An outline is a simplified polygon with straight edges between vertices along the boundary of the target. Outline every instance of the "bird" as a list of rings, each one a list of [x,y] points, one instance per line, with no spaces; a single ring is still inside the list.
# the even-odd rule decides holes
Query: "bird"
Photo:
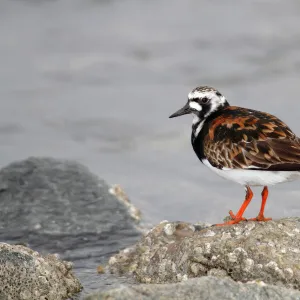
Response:
[[[236,106],[231,106],[225,97],[215,88],[208,86],[198,86],[189,93],[186,105],[168,117],[173,118],[188,114],[193,114],[191,141],[194,152],[203,164],[218,175],[226,179],[237,183],[245,187],[246,193],[244,201],[236,214],[229,210],[230,220],[214,225],[223,226],[237,224],[243,221],[256,221],[265,222],[273,219],[264,217],[264,212],[269,192],[269,187],[277,184],[295,180],[300,178],[300,139],[282,120],[271,114],[257,110]],[[253,198],[252,186],[263,187],[261,194],[262,198],[260,210],[257,217],[249,219],[244,218],[244,213]]]

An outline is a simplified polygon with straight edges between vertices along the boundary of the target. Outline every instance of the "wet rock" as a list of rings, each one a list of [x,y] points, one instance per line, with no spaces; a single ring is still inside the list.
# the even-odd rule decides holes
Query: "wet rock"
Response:
[[[257,300],[281,300],[300,299],[300,292],[298,291],[264,284],[263,282],[256,282],[245,284],[235,282],[229,278],[221,279],[214,277],[203,277],[188,280],[183,282],[170,284],[156,284],[148,285],[144,284],[131,286],[124,286],[103,292],[96,293],[87,297],[86,300],[127,300],[131,299],[148,300],[163,300],[167,299],[184,300],[196,299],[207,300],[230,300],[234,299]]]
[[[135,241],[140,234],[139,230],[136,225],[139,221],[133,213],[137,213],[127,198],[124,206],[124,200],[118,200],[125,197],[119,186],[117,190],[118,198],[115,196],[116,188],[109,186],[106,182],[90,172],[87,168],[77,162],[47,158],[32,158],[13,163],[0,170],[0,201],[1,205],[0,216],[0,240],[11,243],[25,243],[36,249],[62,253],[66,250],[71,250],[73,255],[78,257],[81,247],[85,247],[89,243],[96,247],[100,240],[111,244],[109,252],[122,247],[127,238],[129,244]],[[75,250],[73,244],[77,245]],[[48,244],[51,239],[51,245]]]
[[[0,275],[1,279],[0,290],[0,299],[10,299],[51,300],[66,299],[81,290],[81,285],[72,273],[72,263],[61,261],[54,255],[42,256],[38,253],[26,247],[19,245],[11,245],[0,242]]]
[[[37,251],[44,253],[58,253],[61,258],[74,263],[74,271],[85,288],[82,293],[87,293],[92,290],[115,280],[111,274],[97,274],[97,266],[106,264],[108,259],[112,254],[136,242],[141,236],[140,212],[135,209],[119,186],[110,186],[106,182],[90,172],[88,168],[74,161],[32,157],[25,160],[12,163],[0,170],[0,241],[12,244],[23,244]]]
[[[139,243],[128,249],[122,251],[110,259],[109,268],[112,273],[123,274],[133,274],[138,281],[144,283],[164,283],[179,282],[190,278],[211,275],[225,278],[229,277],[236,281],[246,282],[254,280],[260,280],[271,284],[300,289],[300,218],[295,218],[266,222],[244,222],[233,226],[219,227],[201,227],[198,231],[196,226],[183,222],[170,223],[166,221],[159,224],[146,234]]]

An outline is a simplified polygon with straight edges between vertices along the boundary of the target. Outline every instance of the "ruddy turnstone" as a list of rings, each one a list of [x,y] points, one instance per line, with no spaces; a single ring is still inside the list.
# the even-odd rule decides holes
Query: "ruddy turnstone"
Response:
[[[202,163],[222,177],[236,182],[246,187],[246,196],[242,205],[236,214],[230,211],[231,220],[219,225],[229,225],[238,223],[245,219],[243,215],[253,196],[250,186],[263,186],[261,207],[258,216],[249,220],[258,221],[267,221],[272,219],[264,217],[264,210],[268,195],[268,186],[300,178],[300,140],[285,123],[273,115],[260,111],[234,106],[230,106],[225,97],[216,89],[206,86],[201,86],[192,90],[188,95],[188,100],[185,106],[170,116],[172,118],[187,114],[193,114],[192,132],[191,140],[194,151]]]

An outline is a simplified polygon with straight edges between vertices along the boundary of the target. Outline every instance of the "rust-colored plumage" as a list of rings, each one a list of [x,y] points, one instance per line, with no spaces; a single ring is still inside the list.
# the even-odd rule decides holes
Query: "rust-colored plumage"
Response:
[[[205,156],[213,166],[219,168],[242,169],[249,169],[272,170],[283,171],[300,169],[300,140],[287,125],[276,117],[267,113],[231,106],[223,110],[221,115],[207,123],[208,132],[204,137],[203,143]]]

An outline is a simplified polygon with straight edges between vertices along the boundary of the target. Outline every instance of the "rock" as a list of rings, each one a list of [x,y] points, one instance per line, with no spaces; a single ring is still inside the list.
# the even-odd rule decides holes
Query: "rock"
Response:
[[[61,261],[54,255],[42,256],[38,253],[26,247],[19,245],[11,245],[0,242],[0,276],[1,280],[0,289],[0,299],[45,300],[53,300],[66,299],[78,292],[82,289],[80,282],[76,279],[72,273],[72,263]]]
[[[44,245],[48,245],[49,238],[62,236],[64,240],[53,238],[51,246],[37,250],[57,251],[61,253],[65,250],[75,250],[73,245],[77,244],[76,248],[85,247],[90,241],[95,246],[101,235],[101,240],[112,240],[115,234],[115,249],[122,248],[121,241],[128,239],[128,245],[136,240],[141,233],[139,228],[134,224],[138,224],[138,216],[132,217],[134,211],[127,198],[125,206],[121,197],[117,198],[113,193],[116,193],[116,188],[110,186],[93,174],[84,166],[74,161],[60,160],[49,158],[32,158],[13,163],[0,170],[0,201],[1,205],[0,216],[0,240],[12,243],[16,241],[28,244],[32,247]],[[118,187],[118,195],[125,197]],[[45,239],[45,243],[40,242]]]
[[[124,250],[110,259],[109,264],[110,272],[118,274],[133,274],[138,281],[144,283],[166,283],[179,282],[190,278],[211,275],[225,278],[229,277],[236,281],[246,282],[254,280],[259,280],[271,284],[293,288],[300,289],[300,218],[290,218],[268,222],[243,222],[234,226],[216,227],[200,227],[199,231],[191,224],[180,222],[171,223],[163,222],[155,227],[149,232],[134,246]]]
[[[48,158],[30,158],[23,161],[13,163],[0,171],[0,201],[2,205],[0,223],[0,227],[11,228],[17,227],[21,230],[37,231],[47,233],[71,233],[76,234],[84,232],[91,232],[100,233],[111,231],[112,226],[119,226],[121,230],[126,227],[132,227],[132,219],[125,206],[120,204],[116,197],[110,193],[111,187],[92,173],[85,166],[73,161],[59,160]]]
[[[209,276],[200,278],[190,279],[184,282],[169,284],[155,284],[149,285],[143,284],[139,285],[125,286],[103,292],[96,293],[85,298],[87,300],[128,300],[132,299],[147,300],[163,300],[167,299],[182,300],[198,299],[205,300],[230,300],[234,299],[255,300],[283,300],[300,299],[300,293],[299,291],[267,285],[262,282],[260,282],[245,284],[235,282],[229,278],[221,279]]]
[[[74,271],[83,284],[85,290],[81,293],[86,293],[105,284],[109,281],[113,281],[111,274],[97,274],[97,265],[104,265],[111,254],[136,242],[141,236],[140,212],[135,209],[119,186],[110,186],[106,182],[90,172],[88,168],[74,161],[32,157],[25,160],[12,163],[0,170],[0,241],[12,244],[23,244],[42,253],[58,253],[62,259],[74,262]]]
[[[141,211],[134,206],[130,201],[128,197],[122,189],[120,185],[113,185],[109,190],[110,193],[115,196],[120,202],[124,204],[125,207],[127,207],[129,213],[132,219],[138,223],[141,221]]]

